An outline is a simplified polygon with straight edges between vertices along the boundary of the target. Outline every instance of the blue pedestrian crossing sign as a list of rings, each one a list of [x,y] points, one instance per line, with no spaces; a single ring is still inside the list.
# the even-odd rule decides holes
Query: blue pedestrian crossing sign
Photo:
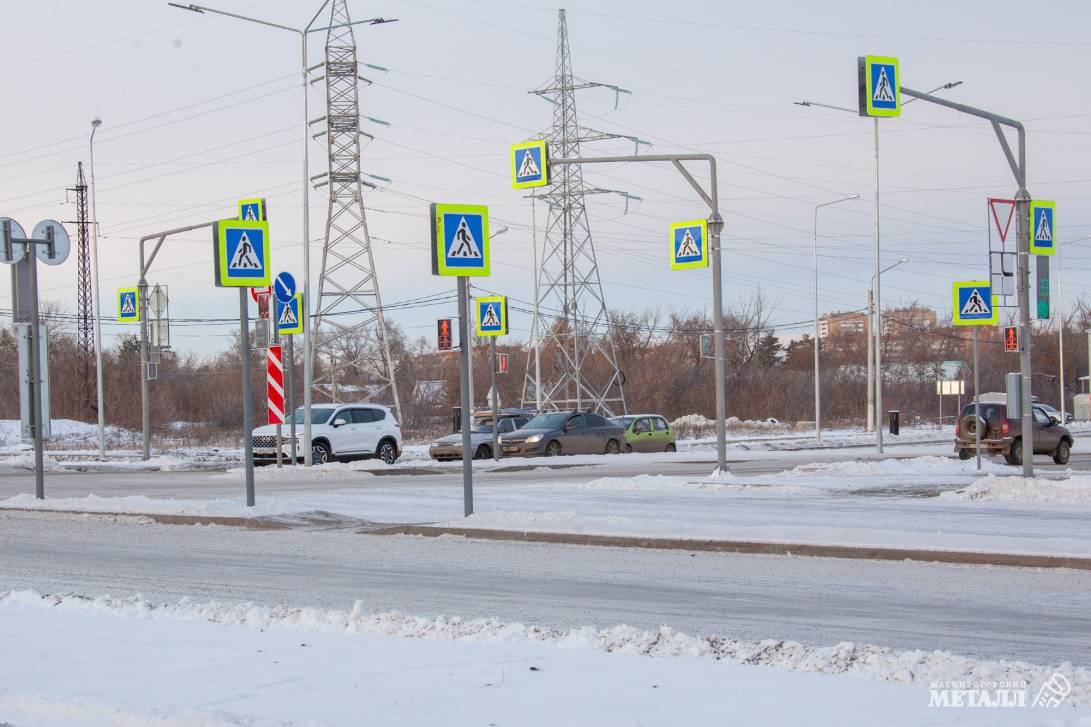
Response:
[[[140,311],[139,294],[137,288],[124,288],[118,290],[118,314],[117,321],[125,323],[134,323],[140,321]]]
[[[215,284],[219,287],[266,287],[270,285],[270,243],[268,221],[220,220],[213,227],[214,257],[216,265]]]
[[[900,77],[899,62],[897,58],[877,56],[858,57],[858,76],[859,112],[860,116],[881,117],[899,117],[901,104],[900,93]]]
[[[240,200],[238,204],[239,214],[239,219],[245,221],[267,221],[266,199],[262,198]]]
[[[511,150],[511,157],[513,188],[519,189],[544,186],[549,184],[548,151],[545,140],[536,140],[520,144],[512,145]]]
[[[477,336],[495,336],[508,335],[508,309],[506,296],[490,296],[476,299],[477,317]]]
[[[1055,232],[1055,203],[1051,201],[1035,200],[1030,202],[1030,245],[1029,250],[1030,254],[1047,255],[1052,255],[1056,253]]]
[[[293,276],[287,272],[282,272],[277,275],[273,284],[273,289],[275,297],[282,302],[287,302],[293,298],[296,294],[297,290],[296,282]]]
[[[301,293],[296,293],[287,301],[283,301],[278,298],[276,302],[276,324],[277,332],[282,335],[303,333],[303,329],[305,317]]]
[[[491,272],[488,217],[488,207],[481,205],[434,204],[430,205],[432,236],[432,275],[443,276],[487,277]]]
[[[953,283],[953,322],[955,326],[978,325],[994,325],[998,323],[998,309],[992,295],[990,283],[982,281],[961,281]]]
[[[671,252],[671,270],[707,267],[709,262],[708,255],[708,233],[706,219],[675,223],[670,226]]]

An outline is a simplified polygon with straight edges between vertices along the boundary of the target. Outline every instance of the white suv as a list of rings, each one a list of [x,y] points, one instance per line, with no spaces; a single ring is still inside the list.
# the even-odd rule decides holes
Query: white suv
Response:
[[[363,404],[317,405],[312,407],[312,464],[319,464],[339,460],[344,461],[377,457],[392,465],[400,456],[402,438],[400,427],[391,410],[385,406],[367,403]],[[267,425],[252,430],[253,456],[256,464],[276,461],[276,425]],[[297,436],[297,456],[301,457],[304,444],[303,425],[303,408],[294,411]],[[289,425],[282,425],[283,440],[282,449],[284,458],[290,458],[291,444],[288,433]]]

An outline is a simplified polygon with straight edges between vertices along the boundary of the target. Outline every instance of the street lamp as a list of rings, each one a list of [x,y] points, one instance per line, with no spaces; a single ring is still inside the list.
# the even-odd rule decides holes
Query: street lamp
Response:
[[[92,258],[94,282],[94,300],[96,377],[98,444],[100,461],[105,461],[104,379],[102,351],[102,329],[101,296],[98,249],[98,225],[95,190],[95,180],[93,142],[96,130],[102,125],[102,119],[96,116],[91,123],[92,130],[89,141],[90,161],[90,188],[92,227]]]
[[[303,275],[304,301],[309,310],[314,303],[311,297],[309,218],[309,117],[308,92],[307,34],[330,28],[311,28],[331,0],[324,0],[308,24],[302,30],[259,19],[195,4],[184,5],[168,1],[169,6],[201,14],[210,13],[229,17],[295,33],[299,35],[301,50],[301,86],[303,93],[302,141],[303,145],[302,178],[303,216]],[[313,352],[311,326],[309,319],[304,327],[304,437],[306,444],[304,448],[304,465],[311,466],[311,437],[312,419],[311,414],[313,367]],[[346,25],[391,23],[383,18],[372,18],[367,20],[350,22]]]
[[[853,194],[846,197],[816,205],[814,211],[814,216],[812,242],[812,255],[814,338],[814,393],[815,403],[814,410],[816,439],[821,442],[821,409],[819,355],[820,334],[818,300],[818,267],[817,244],[817,230],[818,212],[820,208],[837,204],[847,201],[859,199],[860,194]]]
[[[875,222],[875,260],[874,265],[875,273],[873,278],[875,282],[874,295],[879,318],[881,318],[881,294],[879,277],[881,273],[880,268],[880,211],[879,166],[879,118],[874,116],[873,121],[874,155],[874,175],[875,179],[874,196]],[[792,103],[799,106],[823,108],[847,112],[855,115],[860,112],[856,109],[803,99]],[[881,372],[881,350],[879,344],[881,337],[880,325],[876,323],[875,370]],[[874,394],[878,410],[882,407],[881,373],[875,379],[877,389]],[[882,432],[881,427],[876,427],[876,450],[880,455],[883,451]],[[934,89],[930,93],[952,89],[962,84],[961,80],[947,83]],[[909,103],[917,99],[912,98],[901,105]]]
[[[876,408],[876,393],[879,387],[875,383],[876,362],[881,360],[876,352],[879,340],[876,330],[876,320],[873,290],[876,286],[877,278],[883,273],[909,261],[909,257],[903,257],[897,262],[880,270],[877,274],[872,276],[868,291],[867,306],[867,403],[868,409],[866,419],[869,432],[874,428],[881,429]]]

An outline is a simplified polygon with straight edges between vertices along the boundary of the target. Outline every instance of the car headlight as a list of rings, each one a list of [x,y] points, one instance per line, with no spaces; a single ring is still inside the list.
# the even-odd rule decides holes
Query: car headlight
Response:
[[[525,442],[529,444],[533,444],[538,442],[542,439],[542,435],[538,434],[528,436]]]

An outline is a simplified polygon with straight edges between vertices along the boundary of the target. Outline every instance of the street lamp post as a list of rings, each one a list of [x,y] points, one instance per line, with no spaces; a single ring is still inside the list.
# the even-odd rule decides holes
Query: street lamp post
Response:
[[[868,291],[868,345],[869,356],[867,373],[868,399],[868,419],[873,422],[876,430],[881,430],[882,426],[881,417],[881,399],[878,395],[881,389],[881,384],[878,379],[880,369],[878,365],[881,360],[878,350],[881,339],[879,327],[880,323],[876,304],[877,296],[873,295],[879,283],[882,274],[909,261],[909,257],[903,257],[897,262],[879,270],[871,277],[871,284]]]
[[[92,222],[92,258],[94,282],[95,352],[96,364],[97,420],[99,457],[101,461],[105,461],[104,377],[102,351],[102,319],[100,278],[98,248],[98,224],[95,189],[94,152],[93,142],[96,130],[102,123],[101,118],[96,117],[91,121],[92,130],[89,143],[90,163],[90,194]]]
[[[816,440],[821,441],[821,405],[820,382],[820,358],[819,354],[820,338],[818,299],[818,267],[817,244],[817,230],[818,212],[820,208],[847,201],[859,199],[860,194],[853,194],[847,197],[816,205],[814,211],[814,216],[812,242],[813,311],[814,319],[814,408]]]

